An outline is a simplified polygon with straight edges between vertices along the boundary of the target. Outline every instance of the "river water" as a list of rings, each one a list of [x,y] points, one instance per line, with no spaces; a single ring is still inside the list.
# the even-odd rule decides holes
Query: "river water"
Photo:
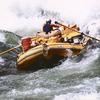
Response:
[[[79,57],[75,57],[69,58],[63,61],[62,59],[62,63],[50,69],[42,69],[35,72],[19,72],[16,68],[15,62],[14,58],[16,57],[16,53],[12,52],[9,54],[0,57],[0,100],[100,100],[100,46],[97,47],[92,49],[90,49],[83,55]],[[48,0],[42,0],[38,1],[32,0],[9,0],[9,2],[6,0],[1,0],[0,3],[1,8],[0,9],[1,13],[0,16],[0,29],[5,30],[11,31],[21,36],[32,35],[36,33],[34,32],[41,30],[41,26],[48,18],[52,18],[54,22],[54,20],[58,20],[61,22],[69,23],[73,24],[76,23],[80,26],[81,30],[85,32],[89,32],[89,35],[94,36],[99,39],[100,29],[99,8],[99,0],[77,0],[73,1],[63,0],[56,1]],[[20,39],[18,38],[14,35],[12,37],[11,33],[0,32],[0,51],[6,50],[7,49],[12,46],[14,46],[18,44]]]

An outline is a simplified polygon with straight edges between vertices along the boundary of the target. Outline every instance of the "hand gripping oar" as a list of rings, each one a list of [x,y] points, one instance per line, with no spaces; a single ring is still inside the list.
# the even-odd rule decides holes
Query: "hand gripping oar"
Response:
[[[91,36],[88,35],[83,33],[84,32],[80,32],[67,26],[60,23],[56,21],[55,20],[55,24],[58,24],[67,28],[78,33],[80,33],[85,36],[93,39],[100,42],[100,40]]]
[[[0,52],[0,56],[13,50],[21,46],[22,45],[17,45],[19,46],[14,47],[2,52]]]

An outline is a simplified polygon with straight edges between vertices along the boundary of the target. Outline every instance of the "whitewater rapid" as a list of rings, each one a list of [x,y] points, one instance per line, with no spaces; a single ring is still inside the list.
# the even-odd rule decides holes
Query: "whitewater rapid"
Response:
[[[44,69],[34,72],[19,72],[13,73],[16,71],[16,67],[11,64],[8,70],[8,65],[6,66],[0,65],[1,70],[0,71],[4,71],[2,76],[0,76],[0,100],[33,100],[100,100],[100,48],[98,47],[98,48],[89,50],[83,55],[79,57],[70,58],[65,60],[66,61],[60,61],[63,62],[59,65],[51,69]],[[46,20],[50,19],[54,22],[56,20],[62,23],[67,24],[77,24],[81,29],[81,31],[86,32],[84,33],[89,32],[89,35],[94,36],[99,39],[100,35],[100,1],[98,0],[65,0],[32,0],[0,0],[0,29],[10,31],[20,36],[26,36],[35,35],[36,33],[37,32],[42,30],[42,27]],[[6,36],[3,32],[1,33],[0,34],[0,43],[1,41],[4,48],[3,49],[5,49],[9,44],[12,45],[17,45],[18,42],[16,38],[9,33],[8,32]],[[16,39],[15,43],[11,43],[11,41],[9,41],[9,37],[14,40]],[[0,62],[4,62],[4,58],[0,58]],[[13,53],[13,55],[11,57],[15,55]]]

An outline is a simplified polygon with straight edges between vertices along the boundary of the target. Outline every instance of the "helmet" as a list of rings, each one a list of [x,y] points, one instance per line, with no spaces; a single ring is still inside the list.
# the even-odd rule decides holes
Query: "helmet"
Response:
[[[46,21],[47,24],[51,24],[51,19],[47,20],[49,21]]]

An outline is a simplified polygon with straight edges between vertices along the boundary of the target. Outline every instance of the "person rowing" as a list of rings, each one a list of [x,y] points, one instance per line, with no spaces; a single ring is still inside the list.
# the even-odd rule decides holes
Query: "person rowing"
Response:
[[[47,21],[46,22],[43,26],[43,32],[47,33],[45,34],[52,33],[50,32],[56,30],[54,28],[58,29],[59,27],[59,25],[55,24],[51,24],[52,20],[51,22],[51,19]]]
[[[43,26],[42,28],[42,32],[40,32],[36,35],[38,36],[46,38],[49,38],[58,34],[61,33],[60,28],[59,30],[60,25],[56,24],[52,24],[52,22],[50,18],[47,22],[46,20],[46,22]]]

